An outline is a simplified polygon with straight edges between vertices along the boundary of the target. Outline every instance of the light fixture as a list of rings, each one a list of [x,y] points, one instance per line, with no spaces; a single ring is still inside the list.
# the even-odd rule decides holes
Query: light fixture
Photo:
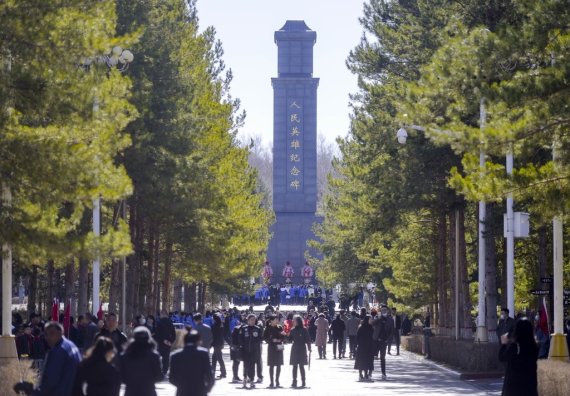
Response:
[[[401,127],[397,132],[397,139],[400,144],[405,144],[408,136],[408,134],[405,128]]]

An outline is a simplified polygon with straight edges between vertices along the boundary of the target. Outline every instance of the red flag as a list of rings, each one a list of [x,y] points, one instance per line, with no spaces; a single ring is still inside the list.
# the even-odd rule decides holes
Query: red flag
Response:
[[[58,321],[59,319],[59,303],[57,299],[55,298],[54,298],[52,306],[52,311],[51,320],[54,321]]]
[[[101,302],[99,309],[97,313],[97,316],[98,320],[103,320],[104,313],[102,308],[102,304]]]
[[[69,333],[71,325],[71,319],[70,310],[71,302],[72,301],[68,300],[65,306],[64,313],[63,328],[64,326],[64,335],[69,338]]]
[[[547,312],[545,298],[543,297],[539,312],[539,326],[542,331],[545,335],[550,335],[549,326],[548,314]]]

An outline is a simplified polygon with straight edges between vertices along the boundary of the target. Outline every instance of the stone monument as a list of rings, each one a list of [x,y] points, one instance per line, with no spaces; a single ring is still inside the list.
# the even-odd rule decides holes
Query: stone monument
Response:
[[[319,221],[315,215],[317,195],[317,138],[316,134],[317,114],[317,90],[319,79],[313,77],[313,47],[316,41],[316,32],[311,30],[303,21],[289,20],[274,36],[278,49],[278,78],[271,78],[274,94],[273,200],[273,206],[276,216],[276,222],[272,228],[273,237],[269,245],[268,258],[273,267],[282,270],[288,260],[294,269],[293,283],[302,283],[302,269],[306,260],[304,254],[308,250],[307,241],[315,238],[312,228],[313,224]],[[281,278],[273,282],[283,282]]]

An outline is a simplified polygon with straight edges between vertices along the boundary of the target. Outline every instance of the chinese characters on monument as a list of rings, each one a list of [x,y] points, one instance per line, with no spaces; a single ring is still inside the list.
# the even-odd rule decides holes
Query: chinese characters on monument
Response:
[[[299,192],[303,190],[303,131],[303,114],[302,101],[299,99],[290,99],[288,105],[287,130],[288,164],[287,168],[288,172],[287,178],[289,191]]]

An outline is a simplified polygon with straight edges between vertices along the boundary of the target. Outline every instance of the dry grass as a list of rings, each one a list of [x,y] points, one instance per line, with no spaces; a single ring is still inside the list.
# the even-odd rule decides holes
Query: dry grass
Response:
[[[16,395],[12,388],[17,382],[26,381],[36,384],[38,380],[38,375],[37,371],[32,369],[31,366],[32,362],[29,360],[8,359],[1,362],[0,365],[0,395]]]
[[[570,395],[570,363],[550,360],[541,360],[538,361],[538,392],[540,396],[566,396]]]

